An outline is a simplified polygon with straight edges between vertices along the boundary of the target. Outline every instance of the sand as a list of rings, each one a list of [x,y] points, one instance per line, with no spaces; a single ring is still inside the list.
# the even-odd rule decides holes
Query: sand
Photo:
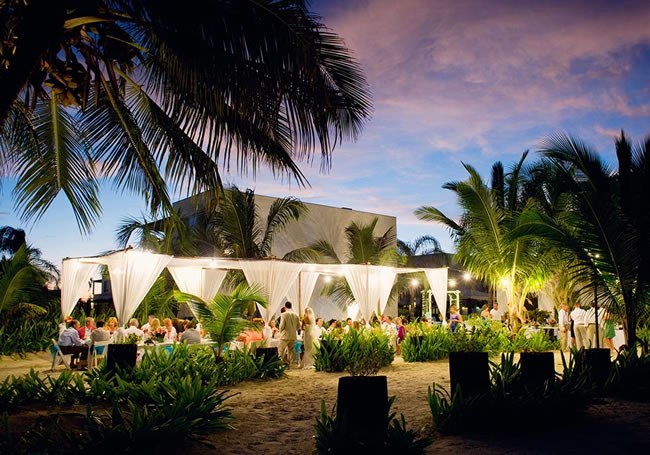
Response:
[[[236,429],[207,437],[203,443],[190,442],[188,453],[251,454],[308,454],[314,451],[314,423],[319,414],[321,400],[325,400],[328,410],[336,403],[338,378],[344,374],[326,373],[292,368],[283,379],[268,381],[250,381],[228,388],[235,395],[227,401],[234,415]],[[426,453],[457,453],[470,454],[501,453],[610,453],[627,450],[631,453],[650,453],[650,404],[609,400],[602,400],[590,407],[585,417],[569,427],[549,429],[521,437],[490,438],[489,434],[439,437]],[[406,363],[398,357],[391,366],[380,370],[388,378],[389,396],[396,395],[393,411],[404,414],[408,427],[426,433],[431,431],[431,419],[426,398],[428,387],[435,381],[449,388],[448,364],[446,360],[428,363]],[[24,374],[32,368],[45,373],[50,369],[51,361],[48,353],[30,354],[24,359],[0,358],[0,380],[11,374]],[[561,358],[556,354],[556,366],[561,370]],[[486,429],[494,423],[486,421]]]

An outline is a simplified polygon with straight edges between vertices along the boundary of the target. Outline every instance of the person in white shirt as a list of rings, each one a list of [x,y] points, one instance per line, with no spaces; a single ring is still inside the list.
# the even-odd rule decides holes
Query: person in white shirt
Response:
[[[576,346],[577,349],[582,349],[587,347],[587,328],[585,324],[585,318],[586,312],[581,307],[579,302],[574,303],[574,309],[571,311],[570,316],[574,323],[574,330]]]
[[[563,303],[558,313],[558,323],[560,338],[560,345],[561,351],[568,351],[568,339],[570,331],[570,327],[571,323],[569,313],[569,307],[567,303]]]
[[[124,332],[127,337],[131,334],[133,334],[137,335],[139,339],[138,343],[140,343],[144,341],[145,335],[143,331],[138,328],[139,323],[137,319],[133,318],[129,321],[129,326]]]
[[[165,343],[173,342],[177,340],[177,333],[176,329],[173,325],[172,320],[166,317],[163,321],[163,325],[166,331],[165,333],[164,340]]]
[[[585,322],[587,329],[586,342],[591,348],[595,348],[599,347],[596,342],[596,332],[597,328],[596,321],[596,311],[593,306],[587,310],[585,314]],[[598,311],[598,319],[599,339],[598,341],[602,342],[604,332],[602,328],[604,323],[603,318],[603,310],[601,307]]]
[[[491,319],[497,321],[501,321],[502,319],[502,313],[499,309],[498,303],[494,302],[492,310],[491,309],[490,312]]]
[[[155,315],[151,314],[149,314],[148,317],[148,322],[143,325],[142,327],[142,331],[146,334],[150,331],[152,321],[156,318]]]
[[[319,332],[319,338],[323,338],[321,337],[328,332],[326,330],[323,326],[323,319],[324,318],[320,317],[316,319],[316,324],[318,328]]]

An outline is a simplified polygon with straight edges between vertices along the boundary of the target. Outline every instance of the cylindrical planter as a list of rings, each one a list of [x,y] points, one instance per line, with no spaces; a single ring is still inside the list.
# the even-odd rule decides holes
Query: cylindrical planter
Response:
[[[449,357],[449,366],[452,397],[459,385],[462,391],[463,396],[469,396],[481,394],[487,392],[489,388],[489,368],[488,353],[484,352],[459,352],[450,352]]]
[[[338,421],[346,425],[346,436],[353,440],[363,441],[371,445],[385,440],[388,424],[388,401],[387,380],[386,376],[348,376],[339,378],[337,406],[336,412]]]
[[[277,348],[268,348],[257,347],[255,353],[256,357],[263,357],[264,359],[264,363],[268,362],[270,360],[274,357],[278,357],[278,352]]]
[[[591,379],[598,387],[602,387],[605,383],[610,373],[611,367],[611,363],[610,350],[601,348],[586,349],[586,362],[591,368]]]
[[[520,356],[521,378],[523,383],[530,388],[535,388],[542,387],[546,381],[554,381],[555,375],[555,361],[553,352],[522,352]]]
[[[107,354],[107,371],[114,373],[117,365],[121,370],[132,369],[136,365],[137,348],[137,344],[109,344]]]

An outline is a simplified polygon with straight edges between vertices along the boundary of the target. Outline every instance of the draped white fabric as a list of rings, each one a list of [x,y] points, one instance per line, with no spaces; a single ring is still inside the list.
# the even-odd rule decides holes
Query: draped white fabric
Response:
[[[181,291],[187,293],[201,297],[204,301],[211,301],[217,293],[228,271],[223,269],[212,269],[200,267],[174,266],[167,267],[176,283]]]
[[[439,268],[437,269],[423,269],[426,275],[438,308],[444,320],[446,320],[447,299],[448,281],[448,268]]]
[[[61,313],[63,318],[70,315],[80,297],[84,296],[87,292],[89,288],[89,281],[99,265],[95,263],[82,262],[80,259],[71,259],[64,259],[62,264],[61,287]]]
[[[320,274],[317,272],[302,271],[299,274],[297,279],[290,288],[287,296],[288,300],[292,302],[296,305],[296,309],[301,317],[305,309],[309,306],[311,298],[319,276]]]
[[[239,263],[249,285],[260,285],[267,299],[267,308],[263,308],[258,304],[259,310],[266,324],[278,310],[287,295],[290,288],[296,280],[303,264],[292,263],[273,260],[255,261],[245,261],[243,260]]]
[[[359,306],[359,311],[361,316],[369,320],[376,311],[381,312],[386,306],[389,295],[395,279],[396,273],[395,269],[390,267],[363,265],[345,265],[343,268],[345,276],[354,296],[356,302]]]
[[[153,254],[131,250],[126,250],[98,259],[98,262],[108,265],[111,282],[113,299],[119,323],[123,326],[133,314],[157,278],[170,261],[172,256]]]

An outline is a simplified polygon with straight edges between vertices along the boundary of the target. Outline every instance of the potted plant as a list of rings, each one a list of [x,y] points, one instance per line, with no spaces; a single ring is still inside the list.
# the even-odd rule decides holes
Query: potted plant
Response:
[[[187,293],[175,292],[176,301],[187,303],[197,317],[202,326],[209,334],[214,346],[215,359],[218,363],[222,361],[224,352],[227,345],[245,330],[259,330],[259,326],[251,321],[243,318],[244,310],[249,308],[255,302],[266,308],[266,300],[259,287],[251,286],[245,283],[241,283],[229,294],[217,294],[209,303],[199,297]]]
[[[385,339],[369,330],[361,332],[352,329],[343,339],[341,343],[347,362],[345,369],[351,375],[339,378],[336,417],[342,422],[351,422],[349,437],[355,440],[365,442],[370,446],[378,441],[383,441],[388,423],[389,402],[386,376],[377,376],[378,371],[394,356],[388,337],[384,335]]]
[[[542,387],[546,381],[555,381],[555,360],[554,353],[548,350],[550,346],[550,341],[545,332],[541,331],[534,333],[529,336],[524,335],[524,328],[518,335],[523,341],[522,351],[520,354],[521,378],[523,383],[530,388],[535,388]]]
[[[451,337],[452,343],[449,354],[449,365],[451,388],[451,394],[454,395],[459,385],[464,396],[470,396],[482,394],[488,391],[490,383],[489,372],[489,362],[488,353],[483,351],[483,347],[474,339],[460,326]]]
[[[137,346],[139,339],[138,334],[129,334],[128,336],[119,338],[117,342],[108,345],[107,358],[107,371],[114,373],[117,367],[124,370],[135,368],[137,356]]]

